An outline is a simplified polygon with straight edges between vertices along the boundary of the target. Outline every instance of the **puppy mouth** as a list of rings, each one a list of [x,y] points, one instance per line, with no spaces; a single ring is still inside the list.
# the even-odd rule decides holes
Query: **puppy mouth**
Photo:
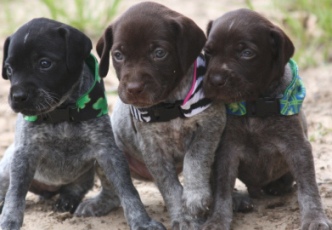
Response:
[[[25,100],[19,101],[15,99],[11,96],[9,100],[10,105],[13,111],[17,113],[22,113],[23,115],[30,116],[35,116],[43,114],[50,112],[60,105],[62,102],[56,95],[52,93],[42,89],[38,89],[36,93],[31,93]]]
[[[161,88],[157,89],[153,89],[153,91],[151,87],[145,87],[141,92],[136,94],[130,93],[128,91],[125,87],[120,87],[118,90],[120,99],[121,99],[123,103],[128,104],[129,104],[138,108],[147,108],[155,105],[163,101],[164,96],[165,92],[165,89]]]
[[[128,104],[134,106],[138,108],[146,108],[150,107],[159,103],[159,101],[153,101],[149,99],[150,100],[148,100],[144,98],[126,97],[124,97],[120,95],[120,99],[121,99],[123,103]]]
[[[246,100],[250,100],[255,97],[254,93],[250,91],[247,87],[242,87],[241,85],[237,84],[231,84],[231,80],[226,80],[225,82],[217,86],[213,85],[206,81],[203,87],[204,91],[206,97],[209,98],[222,101],[225,103],[230,103],[242,101]]]

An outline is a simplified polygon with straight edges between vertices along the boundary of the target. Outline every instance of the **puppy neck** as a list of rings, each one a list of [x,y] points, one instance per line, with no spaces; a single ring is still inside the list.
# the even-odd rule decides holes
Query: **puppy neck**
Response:
[[[72,88],[68,95],[68,99],[63,103],[62,103],[61,107],[65,107],[71,105],[75,105],[75,104],[80,97],[81,97],[93,86],[94,82],[94,77],[91,72],[91,71],[86,63],[84,63],[84,64],[80,79],[79,80]]]
[[[226,110],[228,115],[244,116],[267,117],[267,116],[284,115],[288,116],[298,114],[300,111],[306,92],[302,79],[298,75],[298,71],[296,63],[292,60],[290,60],[287,66],[283,78],[277,83],[280,85],[271,86],[270,88],[271,92],[268,94],[260,97],[253,101],[244,101],[226,104]]]
[[[108,108],[103,81],[98,74],[98,63],[95,57],[91,54],[85,61],[83,69],[80,77],[78,81],[72,88],[67,95],[66,100],[53,110],[45,114],[37,116],[24,116],[25,120],[30,122],[45,123],[57,123],[66,121],[69,122],[76,122],[85,121],[102,116],[108,114]]]
[[[289,63],[287,63],[285,67],[285,70],[283,76],[277,80],[271,83],[266,92],[261,96],[273,98],[277,98],[282,94],[283,94],[286,89],[292,81],[293,77],[293,75],[291,67]]]
[[[193,76],[194,76],[195,68],[195,63],[193,63],[189,69],[185,74],[183,77],[183,78],[175,89],[170,93],[168,98],[164,101],[167,103],[171,103],[177,101],[184,100],[188,94],[189,91],[191,90],[193,83],[195,80]]]
[[[179,85],[174,91],[168,99],[161,103],[156,105],[149,108],[144,108],[138,109],[131,105],[131,113],[137,120],[147,122],[163,122],[172,120],[176,118],[182,118],[191,117],[203,111],[210,106],[211,100],[206,98],[203,89],[203,78],[206,70],[204,57],[199,56],[196,60]]]

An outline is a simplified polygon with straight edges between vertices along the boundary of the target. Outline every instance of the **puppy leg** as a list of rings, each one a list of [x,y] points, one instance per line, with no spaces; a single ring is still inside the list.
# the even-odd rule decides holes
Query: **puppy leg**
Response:
[[[183,167],[184,185],[182,198],[184,207],[188,214],[194,217],[198,216],[202,217],[207,213],[212,202],[212,197],[210,181],[211,172],[211,168],[214,160],[215,152],[221,135],[206,135],[206,130],[202,130],[196,133],[195,139],[192,142],[191,148],[185,155]],[[211,133],[219,133],[213,131]]]
[[[95,169],[98,176],[101,182],[102,188],[101,192],[96,196],[92,198],[86,200],[81,203],[76,210],[75,213],[76,216],[85,216],[83,217],[92,216],[102,216],[107,214],[120,206],[120,201],[117,195],[116,196],[116,191],[114,188],[113,184],[108,181],[104,173],[101,169],[99,165],[96,163],[96,165]]]
[[[293,190],[294,179],[293,175],[289,172],[288,172],[280,178],[274,181],[273,181],[262,188],[265,193],[269,195],[278,196],[283,195],[289,193]]]
[[[212,202],[211,183],[210,185],[211,169],[214,161],[216,149],[217,149],[225,124],[225,120],[221,117],[217,118],[212,116],[209,120],[207,117],[196,124],[197,128],[189,149],[186,153],[184,160],[183,167],[184,184],[182,197],[184,209],[192,217],[204,217],[207,213]],[[224,105],[215,103],[214,106],[218,107],[218,113],[223,115],[224,109]],[[211,120],[215,123],[211,126]]]
[[[154,177],[157,186],[162,195],[172,222],[172,230],[191,230],[198,229],[198,226],[192,218],[184,213],[181,206],[182,200],[181,198],[183,190],[181,183],[179,181],[176,169],[175,164],[172,159],[167,159],[168,154],[156,154],[160,153],[161,149],[155,148],[151,146],[149,148],[151,155],[147,153],[144,157],[144,160],[151,173]]]
[[[202,230],[229,230],[230,228],[233,215],[233,204],[232,195],[235,184],[235,181],[237,177],[237,170],[239,166],[239,160],[237,154],[234,150],[234,148],[230,148],[225,145],[228,142],[223,138],[222,148],[217,149],[216,161],[215,163],[216,173],[214,176],[214,202],[212,211],[207,221],[203,226]]]
[[[327,218],[323,210],[317,184],[316,182],[313,158],[310,142],[304,139],[303,141],[304,137],[299,135],[300,136],[294,137],[295,142],[291,145],[288,146],[287,151],[284,152],[284,157],[286,158],[296,180],[298,189],[298,199],[301,213],[302,225],[301,229],[306,230],[323,230],[332,229],[332,225]],[[289,140],[285,140],[279,143],[289,143]],[[281,145],[280,148],[284,148]]]
[[[86,193],[93,187],[94,183],[94,167],[93,167],[81,176],[75,181],[74,182],[64,186],[62,186],[59,192],[60,194],[59,199],[57,200],[55,205],[55,209],[60,212],[65,212],[69,211],[70,213],[74,213],[77,207],[83,198]]]
[[[4,204],[5,196],[7,192],[9,186],[10,178],[10,166],[12,157],[14,153],[14,145],[12,144],[5,152],[4,156],[3,157],[0,162],[0,212],[1,214],[2,210]]]
[[[5,199],[5,203],[3,209],[1,221],[0,225],[1,225],[2,230],[18,230],[22,226],[25,207],[25,198],[34,175],[39,159],[33,154],[39,152],[39,150],[35,148],[29,148],[29,146],[25,146],[15,150],[11,163],[10,175],[11,181]]]
[[[162,224],[151,219],[148,215],[143,204],[140,199],[139,195],[132,182],[130,175],[129,167],[124,155],[120,152],[115,143],[112,132],[102,136],[107,136],[112,137],[107,144],[105,142],[102,149],[97,150],[97,161],[100,166],[105,174],[106,178],[113,183],[115,190],[117,194],[120,199],[122,207],[123,207],[125,216],[129,225],[131,230],[149,230],[165,230],[165,228]]]

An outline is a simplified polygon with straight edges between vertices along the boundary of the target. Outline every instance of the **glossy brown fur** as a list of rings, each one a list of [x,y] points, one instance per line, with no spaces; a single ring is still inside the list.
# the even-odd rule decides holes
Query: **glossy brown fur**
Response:
[[[260,197],[262,190],[266,193],[278,195],[291,190],[294,177],[298,188],[298,198],[302,220],[302,229],[308,230],[330,229],[330,224],[323,211],[316,181],[311,146],[307,138],[307,128],[304,114],[302,110],[298,115],[284,116],[254,117],[227,115],[227,122],[216,158],[216,186],[214,206],[210,217],[204,226],[203,230],[222,229],[230,229],[232,218],[232,191],[237,177],[245,183],[251,196]],[[284,32],[259,14],[249,10],[242,9],[227,13],[208,25],[208,39],[205,49],[209,63],[204,83],[205,94],[212,98],[229,103],[243,101],[251,101],[263,96],[274,98],[278,95],[282,94],[292,79],[290,68],[287,64],[294,51],[293,44]]]

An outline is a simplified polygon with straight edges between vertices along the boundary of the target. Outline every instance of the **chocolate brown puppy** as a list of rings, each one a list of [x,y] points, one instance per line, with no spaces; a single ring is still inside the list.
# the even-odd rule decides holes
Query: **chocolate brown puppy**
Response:
[[[100,65],[100,76],[106,76],[111,55],[116,73],[120,82],[118,89],[120,99],[114,107],[112,118],[113,129],[117,145],[126,154],[131,169],[135,174],[148,179],[154,179],[165,201],[172,223],[172,229],[198,229],[200,220],[204,218],[212,199],[210,184],[210,174],[215,152],[219,142],[225,121],[225,108],[222,102],[212,102],[204,97],[202,90],[202,81],[205,69],[205,61],[199,55],[206,41],[204,33],[192,20],[159,4],[150,2],[145,2],[136,5],[127,10],[123,15],[107,28],[103,36],[97,44],[97,51],[101,58]],[[183,168],[184,184],[182,187],[177,174]]]
[[[302,229],[308,230],[330,229],[331,225],[323,211],[320,197],[316,181],[311,146],[308,140],[306,120],[301,107],[305,94],[305,89],[302,81],[298,75],[296,63],[291,58],[294,52],[294,47],[291,41],[282,30],[257,13],[246,9],[241,9],[227,13],[208,25],[208,38],[205,48],[208,64],[207,70],[204,80],[204,91],[207,97],[226,102],[227,122],[216,157],[216,182],[215,201],[210,218],[205,224],[203,229],[230,229],[232,218],[232,191],[237,177],[247,185],[249,194],[254,197],[259,197],[262,192],[276,195],[290,192],[295,178],[298,189],[298,199],[301,213]]]

